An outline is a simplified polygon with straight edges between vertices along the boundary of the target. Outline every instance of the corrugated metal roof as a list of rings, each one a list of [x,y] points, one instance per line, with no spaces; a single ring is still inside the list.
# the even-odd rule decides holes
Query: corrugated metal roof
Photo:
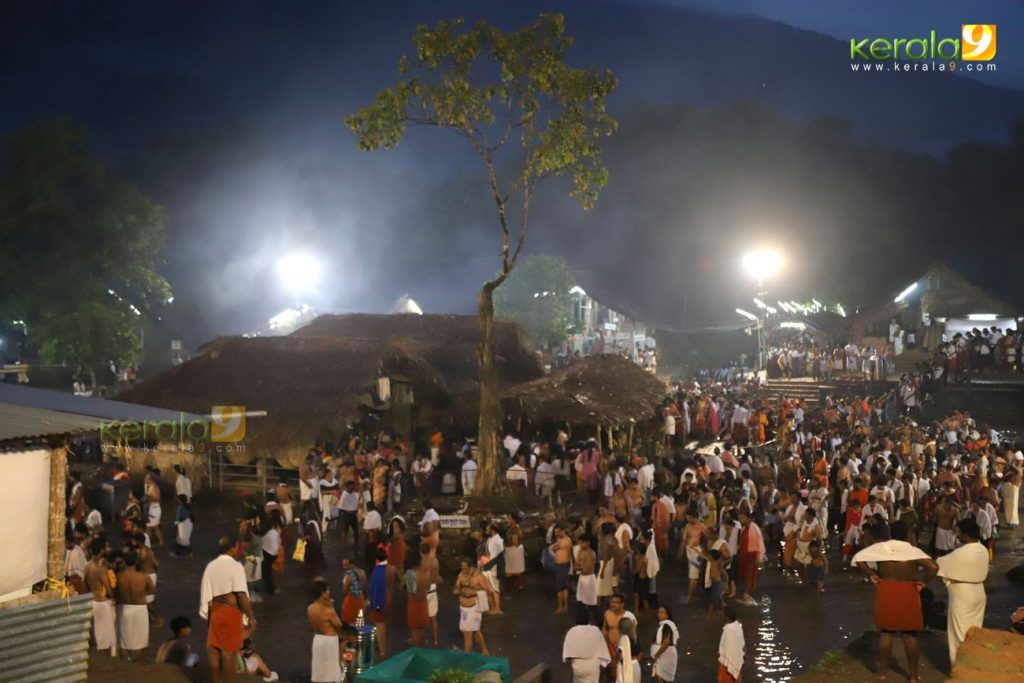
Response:
[[[0,442],[10,440],[64,434],[98,429],[100,420],[96,417],[30,407],[0,403]]]
[[[98,398],[78,396],[69,393],[32,387],[10,383],[0,382],[0,403],[57,411],[107,420],[140,420],[159,421],[168,420],[177,421],[181,413],[177,411],[137,404]],[[186,413],[185,420],[201,419],[203,417]]]
[[[67,599],[60,598],[17,608],[4,608],[0,604],[0,631],[4,634],[0,640],[0,681],[62,683],[85,682],[88,672],[88,643],[92,595],[88,594]]]

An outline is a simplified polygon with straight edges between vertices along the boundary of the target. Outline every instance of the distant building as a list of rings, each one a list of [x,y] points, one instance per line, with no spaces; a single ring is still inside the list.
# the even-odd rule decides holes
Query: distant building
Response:
[[[603,303],[579,286],[575,286],[571,291],[575,333],[568,339],[569,353],[578,351],[583,355],[595,355],[601,353],[623,354],[628,351],[630,357],[636,361],[641,361],[644,350],[655,345],[653,337],[653,328],[637,318]]]
[[[1017,329],[1024,313],[1017,307],[984,290],[943,263],[936,263],[886,302],[876,306],[866,307],[850,318],[849,329],[851,339],[861,345],[880,346],[892,342],[893,333],[902,332],[910,345],[915,345],[930,351],[959,332],[965,333],[975,328]]]

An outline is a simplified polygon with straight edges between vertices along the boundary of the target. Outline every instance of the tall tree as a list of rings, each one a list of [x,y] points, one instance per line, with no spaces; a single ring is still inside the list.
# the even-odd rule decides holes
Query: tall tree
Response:
[[[155,271],[164,242],[163,210],[134,187],[115,178],[104,163],[88,152],[84,130],[65,119],[56,119],[32,125],[9,143],[5,176],[0,183],[0,315],[23,323],[27,340],[47,362],[65,362],[77,368],[78,376],[95,384],[97,369],[112,365],[123,366],[136,360],[143,311],[152,303],[164,303],[170,296],[169,284]]]
[[[564,16],[544,13],[534,23],[510,33],[481,22],[468,29],[462,19],[442,20],[433,28],[420,25],[414,36],[415,57],[400,59],[400,82],[377,93],[373,103],[349,115],[344,122],[354,131],[360,150],[395,148],[411,124],[449,129],[464,139],[481,159],[496,210],[501,249],[498,275],[484,283],[478,296],[480,384],[479,448],[480,458],[476,494],[487,495],[495,490],[498,480],[498,430],[500,426],[500,408],[493,342],[494,293],[515,267],[527,236],[530,202],[537,182],[553,174],[571,177],[571,194],[587,209],[593,205],[609,174],[601,161],[600,137],[612,134],[618,125],[606,111],[606,99],[618,82],[609,70],[570,68],[565,59],[573,40],[564,34]]]
[[[571,290],[576,284],[572,270],[564,259],[546,254],[533,254],[525,258],[494,294],[495,311],[497,316],[511,318],[519,322],[526,330],[535,343],[546,346],[558,345],[566,339],[573,321]]]

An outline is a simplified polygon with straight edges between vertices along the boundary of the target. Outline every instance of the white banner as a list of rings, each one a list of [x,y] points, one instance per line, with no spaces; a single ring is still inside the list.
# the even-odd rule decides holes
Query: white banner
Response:
[[[50,456],[49,450],[39,450],[9,453],[0,453],[0,596],[22,590],[46,578],[47,568]]]

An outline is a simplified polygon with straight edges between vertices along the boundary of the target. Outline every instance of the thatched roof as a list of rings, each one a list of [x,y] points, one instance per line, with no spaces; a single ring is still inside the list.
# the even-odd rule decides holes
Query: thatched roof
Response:
[[[401,341],[408,344],[442,376],[450,392],[459,395],[478,392],[479,382],[479,364],[477,354],[479,339],[478,322],[476,316],[437,314],[344,314],[340,315],[321,315],[305,326],[292,333],[291,337],[304,338],[318,337],[371,342],[390,342]],[[494,320],[494,335],[500,382],[506,386],[543,376],[543,370],[521,327],[514,320]]]
[[[212,405],[242,405],[253,411],[266,410],[268,416],[247,420],[245,442],[247,451],[269,449],[294,454],[297,448],[304,452],[314,439],[339,432],[347,421],[360,416],[359,399],[372,389],[378,377],[386,376],[411,383],[418,401],[423,394],[447,392],[444,380],[409,344],[285,336],[248,338],[225,336],[207,344],[200,355],[181,365],[142,382],[120,395],[118,399],[207,415]]]
[[[1022,314],[1017,307],[989,293],[943,263],[935,263],[917,282],[924,291],[920,296],[921,309],[933,316],[964,317],[973,313],[989,313],[1007,317],[1012,317]]]
[[[635,421],[645,421],[655,417],[659,406],[668,394],[665,384],[636,364],[619,356],[609,354],[585,358],[547,376],[513,388],[504,394],[503,399],[507,410],[517,410],[534,419],[550,419],[564,421],[574,424],[604,424],[616,426]]]

